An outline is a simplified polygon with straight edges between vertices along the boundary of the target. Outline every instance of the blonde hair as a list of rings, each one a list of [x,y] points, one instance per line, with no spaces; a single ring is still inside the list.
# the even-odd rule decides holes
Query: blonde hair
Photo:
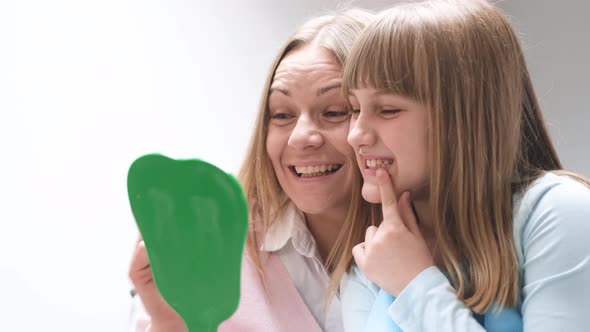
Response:
[[[350,9],[339,14],[322,16],[309,20],[294,33],[281,48],[271,66],[263,91],[252,139],[244,162],[238,177],[244,189],[250,208],[250,229],[246,245],[247,251],[264,281],[264,272],[259,250],[260,245],[271,225],[279,221],[289,201],[279,183],[266,150],[266,140],[270,118],[268,106],[269,90],[277,67],[281,61],[289,52],[309,44],[315,45],[331,52],[339,64],[343,64],[355,39],[373,17],[372,13],[358,9]],[[360,195],[361,178],[357,167],[350,207],[341,231],[325,262],[326,267],[332,276],[328,292],[329,296],[333,295],[344,272],[350,268],[352,257],[352,245],[361,241],[365,229],[373,219],[371,214],[375,209],[363,201]],[[362,227],[353,227],[353,223],[359,223]],[[356,166],[356,161],[351,159],[351,164]]]
[[[545,127],[518,39],[506,17],[497,8],[483,0],[437,0],[397,6],[382,12],[357,40],[343,70],[343,88],[347,90],[362,87],[372,87],[411,98],[427,106],[430,111],[430,200],[435,238],[434,249],[441,259],[445,269],[449,271],[459,299],[475,311],[483,312],[492,305],[511,306],[516,305],[518,290],[517,260],[513,238],[512,209],[512,194],[523,190],[545,171],[561,170],[562,166]],[[581,176],[563,171],[556,171],[585,181]]]

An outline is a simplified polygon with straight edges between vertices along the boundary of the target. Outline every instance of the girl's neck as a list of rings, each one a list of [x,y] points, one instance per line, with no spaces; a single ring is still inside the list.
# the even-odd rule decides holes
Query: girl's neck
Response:
[[[426,243],[429,248],[432,255],[437,266],[441,266],[442,262],[442,259],[439,254],[435,252],[436,242],[436,236],[434,231],[434,227],[431,207],[428,199],[419,199],[411,201],[412,203],[420,229]]]

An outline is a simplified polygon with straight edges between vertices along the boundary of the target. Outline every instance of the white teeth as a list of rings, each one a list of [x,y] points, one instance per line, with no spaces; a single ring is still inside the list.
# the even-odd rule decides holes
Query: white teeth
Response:
[[[326,165],[304,166],[295,166],[295,169],[298,174],[314,176],[319,175],[327,171],[332,171],[332,170],[337,168],[339,166],[335,164],[331,164],[333,165]]]
[[[367,159],[366,162],[366,166],[369,168],[378,168],[380,167],[385,168],[392,164],[393,162],[393,160],[380,159]]]

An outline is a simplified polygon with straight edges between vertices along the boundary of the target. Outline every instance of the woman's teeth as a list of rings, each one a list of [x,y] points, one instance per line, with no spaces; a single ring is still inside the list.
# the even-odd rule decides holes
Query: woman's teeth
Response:
[[[304,166],[294,166],[294,169],[298,176],[305,177],[310,177],[322,175],[327,175],[335,172],[342,167],[342,164],[328,164],[324,165]]]
[[[366,167],[374,169],[379,168],[386,168],[393,164],[393,160],[389,159],[367,159],[365,162]]]

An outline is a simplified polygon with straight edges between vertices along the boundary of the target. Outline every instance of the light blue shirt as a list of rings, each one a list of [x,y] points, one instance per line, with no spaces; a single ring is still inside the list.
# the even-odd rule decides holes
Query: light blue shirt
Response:
[[[525,332],[587,331],[590,313],[590,188],[566,176],[558,176],[552,173],[546,173],[532,184],[525,192],[514,196],[514,239],[518,258],[519,284],[518,302]],[[387,310],[387,315],[405,332],[457,331],[486,331],[471,314],[471,310],[456,298],[455,291],[443,273],[437,267],[431,267],[419,274],[399,295]],[[341,294],[345,332],[360,332],[364,330],[372,308],[380,289],[370,281],[354,266],[351,272],[342,281]]]

